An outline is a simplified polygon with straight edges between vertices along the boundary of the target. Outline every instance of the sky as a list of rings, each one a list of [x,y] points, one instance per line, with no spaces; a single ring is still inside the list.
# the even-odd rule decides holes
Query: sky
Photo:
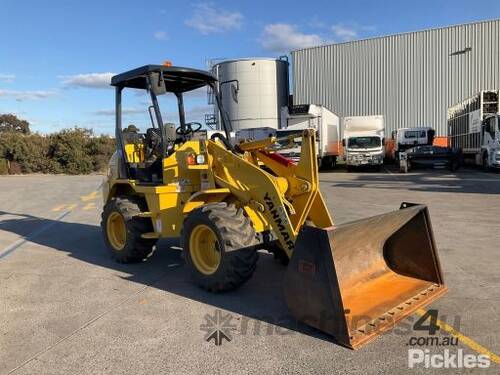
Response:
[[[188,1],[70,0],[0,0],[0,113],[12,113],[30,122],[32,131],[48,133],[75,126],[94,129],[95,134],[112,134],[114,126],[113,108],[114,92],[108,84],[112,75],[147,64],[160,64],[169,59],[174,65],[205,69],[210,58],[275,57],[288,54],[292,50],[314,46],[491,19],[500,17],[500,7],[497,0],[395,1],[267,1],[261,0],[192,2]],[[124,123],[147,124],[147,97],[139,93],[131,92],[124,96]],[[210,113],[204,89],[190,94],[186,99],[187,120],[201,120],[203,113]],[[165,118],[170,121],[176,120],[173,98],[164,98],[161,103]]]

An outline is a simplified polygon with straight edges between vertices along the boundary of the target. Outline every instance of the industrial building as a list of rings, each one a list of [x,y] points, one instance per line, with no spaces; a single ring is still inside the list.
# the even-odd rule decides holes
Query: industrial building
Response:
[[[437,137],[445,137],[447,133],[447,108],[452,105],[484,89],[496,89],[500,87],[500,19],[374,38],[292,51],[293,81],[293,104],[304,104],[311,103],[323,105],[340,116],[367,115],[384,115],[388,135],[399,127],[430,126],[435,128]]]

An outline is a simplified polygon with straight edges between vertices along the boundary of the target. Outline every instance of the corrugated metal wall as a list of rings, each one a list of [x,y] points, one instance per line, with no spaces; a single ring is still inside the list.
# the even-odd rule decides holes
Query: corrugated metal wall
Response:
[[[500,89],[500,19],[482,22],[448,27],[305,49],[292,52],[294,104],[321,104],[341,116],[381,114],[385,116],[388,133],[399,127],[419,126],[433,126],[438,136],[446,136],[446,113],[448,107],[484,89]]]

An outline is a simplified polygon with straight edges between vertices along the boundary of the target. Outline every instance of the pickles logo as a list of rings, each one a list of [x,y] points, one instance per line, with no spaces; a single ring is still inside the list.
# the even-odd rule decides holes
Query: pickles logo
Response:
[[[429,335],[423,336],[411,336],[407,345],[414,347],[408,349],[408,368],[423,367],[427,369],[432,368],[460,369],[465,368],[469,369],[476,368],[490,368],[491,360],[487,354],[465,354],[462,349],[454,349],[458,344],[458,338],[449,336],[439,337],[437,334],[441,328],[438,322],[438,310],[432,309],[424,313],[415,323],[413,327],[414,331],[427,331]],[[435,353],[429,349],[417,348],[413,346],[430,346],[436,349],[443,348],[442,352]]]
[[[264,200],[267,207],[271,214],[273,220],[277,227],[280,234],[283,238],[287,246],[288,250],[292,251],[294,248],[294,243],[291,238],[283,223],[287,223],[288,220],[284,214],[284,212],[277,207],[275,205],[273,201],[268,192],[265,193]]]
[[[419,349],[415,348],[408,350],[408,367],[411,368],[417,367],[418,364],[426,368],[486,368],[490,367],[490,360],[489,356],[482,354],[477,355],[473,354],[464,354],[462,348],[455,352],[445,348],[442,354],[436,353],[431,353],[429,349]]]

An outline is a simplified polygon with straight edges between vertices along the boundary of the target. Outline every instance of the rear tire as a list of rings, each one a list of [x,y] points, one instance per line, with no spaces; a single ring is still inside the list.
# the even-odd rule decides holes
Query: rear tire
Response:
[[[483,170],[487,171],[489,170],[488,159],[488,154],[486,153],[484,153],[482,159],[482,166]]]
[[[256,268],[258,253],[256,247],[259,243],[254,229],[248,217],[244,215],[244,211],[224,202],[208,204],[191,212],[184,221],[181,237],[181,244],[183,248],[187,265],[196,284],[202,288],[211,292],[222,292],[236,289],[250,279]]]
[[[454,159],[450,161],[450,171],[453,172],[454,172],[458,169],[460,164],[459,165],[459,161],[458,159]]]
[[[318,168],[323,171],[331,170],[335,168],[336,162],[336,157],[334,156],[326,156],[322,158],[318,158]]]
[[[101,217],[101,226],[103,233],[106,246],[109,251],[112,258],[119,263],[134,263],[139,262],[148,257],[152,252],[157,239],[145,239],[140,236],[144,233],[153,232],[153,227],[149,218],[138,217],[137,215],[141,212],[139,200],[127,197],[118,197],[111,200],[105,205]]]

